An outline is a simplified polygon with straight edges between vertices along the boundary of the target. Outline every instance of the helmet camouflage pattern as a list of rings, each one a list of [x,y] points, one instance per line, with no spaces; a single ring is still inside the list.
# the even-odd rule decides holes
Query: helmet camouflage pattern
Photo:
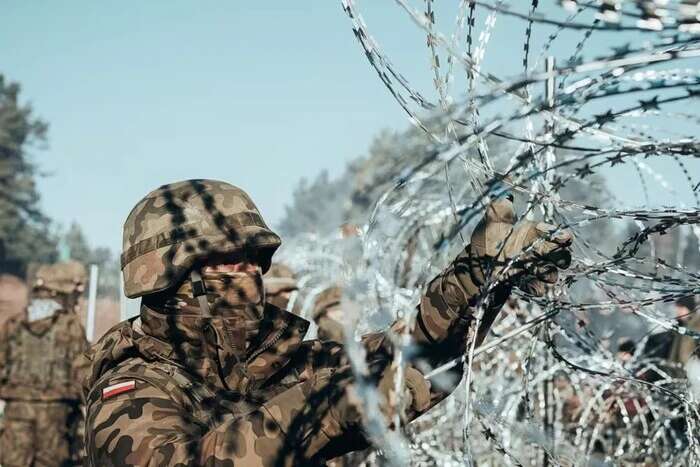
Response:
[[[130,299],[168,289],[178,284],[185,276],[195,263],[212,255],[229,254],[254,254],[265,273],[269,267],[272,255],[281,243],[280,238],[268,228],[250,197],[241,189],[225,182],[210,180],[188,180],[162,186],[150,193],[133,208],[124,225],[123,248],[121,259],[125,293]]]
[[[34,279],[32,285],[33,289],[45,289],[56,293],[63,294],[82,293],[87,278],[86,269],[82,264],[76,261],[68,261],[59,263],[39,265],[34,274]]]

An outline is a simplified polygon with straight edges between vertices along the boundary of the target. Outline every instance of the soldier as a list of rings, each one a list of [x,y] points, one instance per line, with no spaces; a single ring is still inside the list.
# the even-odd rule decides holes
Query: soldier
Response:
[[[662,358],[674,363],[679,363],[685,365],[697,345],[696,340],[691,336],[680,334],[676,330],[668,329],[652,335],[648,339],[644,348],[644,354],[650,358]],[[676,323],[680,326],[685,327],[695,332],[700,332],[700,313],[697,313],[698,307],[695,296],[683,296],[674,302],[674,311]]]
[[[370,444],[363,430],[363,412],[348,359],[342,345],[335,342],[303,341],[309,322],[265,301],[262,279],[281,240],[264,222],[252,200],[242,190],[226,183],[208,180],[189,180],[157,188],[136,205],[125,222],[122,262],[126,295],[143,298],[140,316],[115,326],[87,353],[92,366],[84,385],[87,407],[86,442],[87,466],[232,466],[315,465]],[[476,338],[479,344],[514,285],[533,294],[544,294],[546,282],[556,282],[558,267],[568,267],[571,236],[546,225],[526,222],[516,226],[511,200],[505,199],[494,202],[472,236],[472,242],[443,273],[430,282],[418,310],[417,325],[410,331],[416,346],[413,356],[436,365],[464,354],[468,327],[474,323],[474,307],[483,302],[485,318]],[[420,371],[408,364],[404,370],[406,387],[398,410],[393,389],[393,350],[388,333],[375,333],[362,337],[368,364],[368,380],[376,383],[385,402],[381,407],[388,421],[400,415],[406,423],[423,413],[449,394],[443,388],[432,387]],[[499,278],[488,294],[479,292],[492,278]],[[406,325],[396,321],[391,331],[400,332]]]
[[[317,326],[317,336],[320,341],[334,341],[339,343],[343,342],[344,331],[343,316],[341,305],[342,295],[342,289],[338,286],[331,286],[318,294],[314,301],[312,317]]]
[[[75,431],[80,414],[81,391],[79,370],[74,362],[88,347],[84,329],[75,310],[86,279],[85,268],[75,261],[52,265],[41,265],[36,272],[26,312],[10,319],[0,329],[0,398],[6,401],[4,428],[0,441],[0,464],[4,467],[40,467],[73,465],[79,448]]]
[[[291,298],[293,293],[298,291],[297,281],[293,272],[290,268],[283,264],[279,263],[273,263],[268,271],[263,278],[265,290],[265,294],[267,302],[281,309],[287,310]]]
[[[698,313],[699,306],[696,297],[691,295],[676,300],[675,305],[675,310],[676,318],[679,324],[695,332],[700,332],[700,313]],[[679,334],[675,334],[671,347],[669,360],[685,365],[696,348],[698,343],[694,337]]]

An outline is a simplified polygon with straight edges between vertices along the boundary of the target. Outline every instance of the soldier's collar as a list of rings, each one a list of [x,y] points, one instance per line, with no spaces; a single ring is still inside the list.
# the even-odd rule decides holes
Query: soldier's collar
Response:
[[[246,387],[258,387],[281,369],[286,366],[301,345],[308,330],[309,322],[301,317],[267,303],[264,313],[264,318],[260,324],[266,328],[260,334],[260,339],[251,350],[247,359],[235,368],[229,368],[227,372],[235,372]],[[135,343],[145,357],[151,359],[163,359],[174,363],[178,360],[174,345],[167,339],[176,330],[179,338],[189,341],[196,347],[203,338],[203,331],[209,319],[193,315],[176,316],[164,314],[143,305],[140,319],[134,321]]]
[[[246,362],[246,372],[256,384],[260,384],[286,366],[301,345],[308,330],[309,322],[299,316],[268,303],[265,308],[265,321],[271,324],[271,329],[265,332],[265,336]]]

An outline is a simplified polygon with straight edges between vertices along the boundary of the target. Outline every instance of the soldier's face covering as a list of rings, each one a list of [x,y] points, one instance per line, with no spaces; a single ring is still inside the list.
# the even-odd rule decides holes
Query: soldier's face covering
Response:
[[[30,302],[27,308],[27,320],[31,323],[52,317],[56,313],[64,307],[59,302],[51,298],[33,298]]]
[[[265,293],[262,283],[262,273],[258,270],[253,272],[203,272],[202,277],[207,293],[207,299],[212,316],[225,318],[234,317],[239,317],[249,320],[258,320],[262,318],[265,300]],[[187,279],[173,295],[164,298],[162,307],[165,311],[182,315],[188,314],[201,315],[200,305],[193,295],[191,282]]]
[[[212,316],[212,325],[222,326],[227,333],[235,337],[233,345],[237,347],[243,345],[246,350],[250,342],[258,330],[264,313],[265,295],[260,269],[250,272],[215,272],[203,271],[202,277],[207,293],[207,298]],[[175,295],[176,303],[177,315],[201,314],[198,301],[193,297],[191,282],[186,280]]]
[[[193,297],[191,281],[185,281],[175,293],[164,301],[159,308],[166,312],[168,328],[166,335],[185,354],[194,366],[210,366],[216,362],[221,366],[220,371],[211,372],[203,368],[203,373],[210,375],[221,374],[227,387],[235,390],[243,377],[243,372],[252,343],[256,340],[261,327],[264,313],[265,296],[260,269],[256,271],[238,272],[203,271],[202,276],[207,292],[207,297],[212,317],[203,317],[197,300]],[[156,317],[146,316],[142,314],[143,324],[153,334],[151,319]]]
[[[261,271],[257,269],[252,272],[212,272],[204,271],[202,276],[207,292],[207,297],[212,315],[225,317],[239,315],[249,320],[260,320],[263,315],[265,296]]]

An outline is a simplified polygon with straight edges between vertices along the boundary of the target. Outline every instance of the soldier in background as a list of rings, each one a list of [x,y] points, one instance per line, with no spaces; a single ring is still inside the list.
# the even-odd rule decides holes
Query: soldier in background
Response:
[[[322,341],[331,341],[343,343],[344,339],[344,335],[343,312],[341,307],[342,293],[342,288],[338,286],[332,286],[327,288],[317,295],[314,301],[312,318],[317,326],[317,338]]]
[[[26,312],[9,319],[0,329],[0,398],[6,402],[3,433],[0,437],[0,464],[4,467],[45,467],[77,465],[79,445],[75,431],[80,417],[80,371],[74,362],[88,347],[83,327],[76,312],[76,307],[86,280],[85,268],[76,261],[51,265],[41,265],[35,273]]]
[[[674,363],[679,363],[685,365],[698,343],[693,337],[680,334],[675,330],[670,329],[666,329],[649,337],[644,348],[644,355],[649,358],[661,358]],[[700,332],[700,313],[698,313],[698,308],[697,297],[690,295],[677,299],[674,304],[674,313],[677,324],[696,332]]]
[[[263,280],[265,289],[266,301],[271,304],[283,310],[294,311],[288,309],[293,293],[298,291],[297,281],[293,272],[290,268],[283,264],[279,263],[273,263],[270,267],[269,271],[264,275]]]
[[[698,313],[699,304],[696,296],[691,295],[678,299],[675,303],[675,312],[679,324],[695,332],[700,332],[700,313]],[[670,353],[670,359],[675,362],[685,365],[693,353],[699,342],[694,337],[678,334],[674,338]]]

